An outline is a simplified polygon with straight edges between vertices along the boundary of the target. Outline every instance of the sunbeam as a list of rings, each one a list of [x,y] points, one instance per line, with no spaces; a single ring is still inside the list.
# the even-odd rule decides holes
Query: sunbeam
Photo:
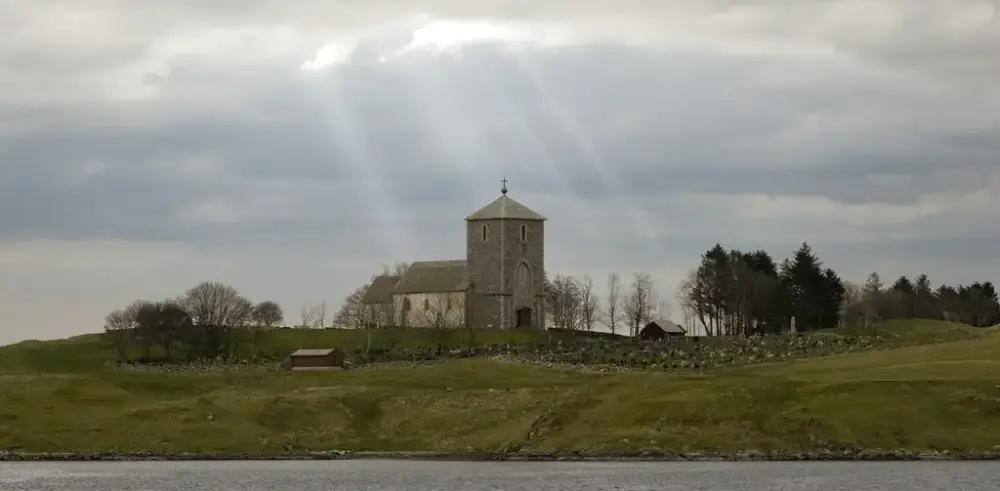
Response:
[[[466,127],[455,125],[455,111],[465,111],[455,99],[455,85],[461,82],[436,73],[426,76],[419,72],[413,72],[403,64],[395,62],[399,59],[392,59],[382,56],[379,61],[383,64],[386,70],[395,70],[398,77],[405,78],[405,83],[400,84],[400,89],[408,92],[408,99],[413,102],[414,109],[413,114],[422,123],[418,130],[444,155],[440,164],[446,166],[449,174],[457,175],[461,183],[457,189],[463,200],[468,200],[470,206],[479,203],[472,195],[482,196],[471,191],[483,188],[485,183],[495,180],[481,171],[486,170],[499,176],[499,169],[485,169],[474,157],[476,150],[480,149],[484,143],[480,137],[478,126],[470,125]]]
[[[491,98],[501,101],[501,104],[495,105],[498,117],[503,119],[503,125],[514,129],[513,142],[499,141],[498,147],[511,149],[518,157],[515,161],[526,175],[533,174],[540,169],[547,177],[546,182],[554,187],[560,201],[564,204],[571,204],[579,200],[563,177],[556,169],[555,159],[545,145],[532,129],[523,115],[513,109],[516,105],[513,97],[501,88],[494,78],[481,67],[470,63],[479,85],[489,90]],[[582,225],[582,230],[587,238],[597,237],[598,229],[592,216],[583,212],[581,206],[567,206],[568,212],[573,215],[573,223]],[[500,126],[500,121],[493,120],[493,124]]]
[[[557,171],[553,157],[532,129],[524,116],[512,109],[518,105],[512,95],[500,88],[493,75],[473,58],[464,58],[460,50],[471,45],[484,43],[499,44],[509,48],[518,45],[539,46],[559,40],[559,36],[542,36],[530,31],[483,21],[431,20],[415,33],[413,42],[384,58],[388,61],[395,60],[413,52],[428,52],[438,55],[448,55],[460,58],[471,71],[474,81],[449,81],[462,84],[467,88],[484,89],[491,100],[499,100],[502,104],[492,105],[495,110],[479,116],[487,119],[492,150],[512,154],[510,161],[524,177],[535,175],[540,169],[547,177],[546,182],[554,187],[560,201],[565,204],[575,202],[577,198]],[[568,206],[576,224],[583,224],[583,230],[588,237],[596,237],[598,229],[592,218],[577,206]],[[505,133],[504,128],[514,129],[513,142],[496,138]],[[510,176],[519,175],[509,172],[506,164],[500,164],[501,171]],[[509,53],[515,58],[517,53]]]
[[[307,78],[307,85],[318,103],[323,104],[327,117],[325,123],[331,128],[331,137],[336,139],[345,147],[348,157],[344,163],[351,167],[353,175],[359,179],[360,190],[355,191],[370,205],[364,213],[368,216],[374,215],[385,248],[391,261],[401,257],[410,257],[412,252],[412,233],[401,211],[401,204],[392,198],[393,194],[389,185],[390,176],[385,173],[377,159],[372,157],[369,143],[363,131],[343,108],[350,107],[350,99],[343,93],[334,73],[325,72]]]
[[[570,110],[559,99],[558,93],[550,87],[534,67],[529,66],[522,58],[515,58],[516,65],[524,76],[544,95],[543,99],[547,113],[562,132],[573,141],[583,158],[601,178],[617,201],[617,208],[623,210],[629,217],[635,228],[636,236],[647,238],[657,238],[661,236],[644,210],[633,202],[625,188],[613,172],[609,171],[605,158],[580,127]]]
[[[535,49],[565,41],[566,35],[519,28],[481,20],[428,19],[415,33],[411,42],[380,59],[385,62],[397,61],[416,53],[463,58],[463,49],[487,43],[500,45],[507,49],[519,74],[540,94],[544,114],[557,130],[571,142],[579,154],[605,186],[615,202],[627,215],[638,237],[656,238],[663,236],[646,213],[629,196],[625,187],[609,168],[604,156],[576,122],[574,116],[539,72],[516,53],[516,48],[525,46]],[[462,59],[475,78],[475,85],[486,90],[491,98],[501,101],[493,112],[481,116],[489,119],[490,127],[497,128],[491,135],[503,134],[501,127],[514,129],[514,143],[495,139],[498,148],[508,148],[519,171],[529,174],[543,172],[563,203],[577,199],[565,179],[561,179],[555,163],[545,144],[532,129],[525,116],[514,111],[514,98],[502,89],[491,74],[473,59]],[[576,223],[582,224],[582,230],[589,237],[596,236],[598,229],[593,218],[576,206],[570,206]],[[469,84],[462,81],[447,81],[453,83]],[[436,93],[440,90],[436,87],[432,90]]]
[[[489,99],[503,102],[488,113],[474,115],[485,120],[486,136],[476,143],[490,147],[490,151],[510,155],[492,169],[492,176],[522,177],[533,179],[540,169],[546,177],[545,183],[554,187],[561,203],[572,203],[576,198],[556,171],[551,155],[531,129],[524,116],[512,110],[516,101],[498,85],[475,59],[462,56],[461,48],[481,44],[502,44],[508,46],[512,43],[534,42],[538,39],[526,31],[482,21],[426,20],[424,26],[416,31],[411,43],[379,59],[384,63],[403,62],[405,57],[423,53],[433,56],[450,56],[470,70],[474,80],[443,75],[431,82],[421,77],[408,77],[409,86],[420,86],[420,91],[432,99],[443,101],[454,101],[456,94],[448,88],[460,85],[459,96],[483,97],[476,93],[483,90]],[[446,138],[446,134],[457,130],[452,122],[446,120],[446,112],[432,108],[429,103],[420,116],[436,131],[431,132],[436,140],[454,157],[458,153],[454,139]],[[467,182],[467,189],[481,189],[485,192],[496,191],[489,187],[494,180],[475,171],[487,169],[477,162],[454,159]],[[591,219],[577,207],[571,206],[574,223],[582,223],[588,236],[596,236],[597,230]],[[496,138],[507,128],[514,129],[514,141]]]

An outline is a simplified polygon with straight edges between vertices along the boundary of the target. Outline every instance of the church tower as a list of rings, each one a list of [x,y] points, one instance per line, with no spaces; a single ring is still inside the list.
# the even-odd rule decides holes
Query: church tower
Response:
[[[488,328],[545,328],[544,271],[544,217],[507,196],[506,178],[504,179],[500,197],[466,218],[467,226],[467,263],[470,287],[466,303],[468,321],[473,327]]]

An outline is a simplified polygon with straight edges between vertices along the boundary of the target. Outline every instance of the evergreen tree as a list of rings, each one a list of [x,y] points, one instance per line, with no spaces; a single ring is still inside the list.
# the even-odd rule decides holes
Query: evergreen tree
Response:
[[[788,285],[791,303],[791,311],[796,320],[796,330],[800,332],[822,328],[827,294],[827,282],[825,278],[821,263],[808,244],[804,242],[794,253],[784,274]],[[836,309],[839,310],[839,302]]]
[[[910,318],[914,317],[915,308],[914,310],[915,287],[906,275],[899,277],[894,283],[890,289],[892,293],[895,307],[896,307],[893,317],[898,318]]]
[[[933,319],[941,317],[940,309],[937,299],[934,294],[931,282],[926,274],[919,274],[914,281],[913,317]]]
[[[926,274],[920,274],[912,280],[904,275],[899,277],[887,289],[877,272],[871,273],[862,286],[855,287],[848,296],[848,285],[832,268],[826,268],[808,243],[804,242],[793,254],[779,263],[765,251],[744,252],[736,249],[727,250],[718,242],[702,255],[700,264],[684,284],[684,302],[709,335],[745,336],[787,331],[794,316],[798,332],[835,327],[842,321],[869,325],[884,320],[915,317],[952,320],[975,326],[989,326],[1000,323],[1000,303],[997,290],[990,281],[957,286],[941,285],[935,289]],[[850,313],[849,318],[840,319],[846,313]]]

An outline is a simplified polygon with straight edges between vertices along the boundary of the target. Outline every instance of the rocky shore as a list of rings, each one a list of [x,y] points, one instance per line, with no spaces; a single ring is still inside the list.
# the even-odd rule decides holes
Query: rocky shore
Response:
[[[830,449],[810,451],[763,451],[751,450],[732,452],[677,452],[660,449],[648,449],[632,451],[564,451],[436,452],[406,451],[402,452],[361,452],[337,450],[272,454],[216,452],[181,452],[173,453],[151,452],[25,452],[0,449],[0,462],[85,461],[228,461],[251,460],[323,460],[390,459],[458,461],[652,461],[675,462],[746,461],[931,461],[954,460],[1000,460],[1000,445],[990,450],[961,451],[957,450],[859,449]]]

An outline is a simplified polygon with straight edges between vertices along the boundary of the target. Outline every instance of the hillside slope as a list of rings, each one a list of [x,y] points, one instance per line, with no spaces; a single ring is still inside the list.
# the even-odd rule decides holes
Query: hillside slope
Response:
[[[110,361],[117,357],[112,345],[99,334],[86,334],[61,340],[45,341],[27,341],[0,347],[0,371],[34,371],[48,373],[79,373],[105,369]],[[397,350],[434,349],[439,344],[446,348],[462,348],[468,346],[470,335],[475,346],[513,344],[549,345],[561,342],[569,343],[582,337],[587,333],[547,332],[528,330],[478,330],[385,329],[371,331],[370,346],[372,350]],[[882,346],[900,346],[970,339],[986,335],[997,330],[990,328],[976,328],[960,324],[928,319],[908,319],[885,322],[868,329],[836,329],[816,331],[804,335],[810,337],[880,336]],[[362,330],[324,329],[279,329],[263,333],[258,343],[258,355],[265,358],[278,359],[299,348],[321,348],[338,347],[350,352],[368,347],[368,333]],[[251,342],[244,338],[239,344],[239,356],[248,359],[251,355]],[[134,351],[131,356],[136,359],[140,354]],[[713,344],[710,340],[701,344]]]
[[[1000,335],[994,332],[977,339],[781,363],[688,376],[657,373],[590,374],[488,360],[463,360],[428,366],[319,373],[151,373],[102,370],[79,374],[10,373],[0,376],[0,447],[36,451],[213,451],[278,453],[290,450],[493,450],[505,448],[546,449],[624,449],[646,447],[693,450],[773,449],[794,451],[841,447],[944,449],[990,449],[1000,444]]]
[[[117,356],[114,347],[99,334],[87,334],[60,340],[46,341],[27,341],[0,347],[0,371],[38,371],[48,373],[77,373],[104,369]],[[368,334],[365,330],[343,329],[286,329],[263,332],[258,342],[258,355],[267,358],[282,358],[298,348],[340,348],[350,352],[367,348],[369,342]],[[426,349],[435,348],[439,344],[447,348],[468,347],[470,330],[404,329],[371,330],[371,350]],[[495,344],[536,344],[556,341],[567,338],[566,333],[556,334],[532,330],[475,330],[470,333],[476,346]],[[251,357],[251,343],[246,334],[238,344],[240,358]],[[140,354],[135,352],[130,355],[136,359]],[[155,347],[153,355],[159,354]]]

